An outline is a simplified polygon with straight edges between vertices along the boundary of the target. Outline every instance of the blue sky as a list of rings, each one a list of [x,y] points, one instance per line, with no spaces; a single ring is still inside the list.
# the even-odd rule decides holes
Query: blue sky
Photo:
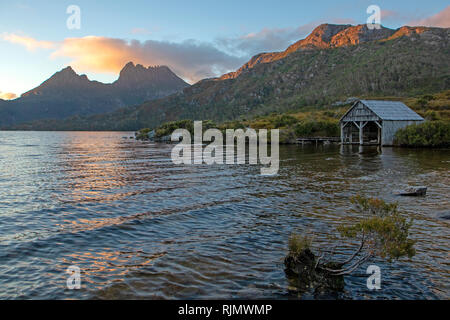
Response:
[[[150,0],[106,1],[62,0],[32,1],[0,0],[0,93],[9,92],[19,94],[36,86],[57,71],[70,64],[78,72],[87,74],[90,79],[111,82],[117,78],[120,67],[128,59],[147,65],[154,64],[166,64],[186,80],[194,82],[204,77],[214,76],[237,68],[251,56],[262,51],[284,50],[289,44],[304,37],[316,26],[323,22],[360,24],[365,23],[368,16],[366,10],[369,5],[376,4],[382,9],[382,24],[387,27],[396,28],[406,24],[424,24],[448,27],[448,2],[440,0],[416,1],[363,1],[308,1],[292,0],[286,1],[246,0],[208,1],[200,0],[184,1],[178,0],[154,1]],[[67,15],[66,10],[69,5],[78,5],[81,10],[81,30],[69,30],[66,26]]]

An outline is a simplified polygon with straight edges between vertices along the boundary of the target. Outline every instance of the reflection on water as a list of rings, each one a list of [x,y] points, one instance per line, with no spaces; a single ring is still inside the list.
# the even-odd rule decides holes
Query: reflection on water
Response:
[[[72,133],[0,132],[0,298],[106,298],[289,298],[287,281],[284,275],[282,261],[286,251],[288,235],[292,232],[313,233],[318,246],[327,247],[337,225],[352,219],[348,198],[358,192],[392,201],[399,201],[401,209],[414,219],[413,236],[417,241],[417,255],[412,259],[387,264],[382,261],[374,261],[382,270],[382,291],[370,292],[366,287],[365,265],[353,275],[346,278],[346,291],[339,298],[367,299],[380,298],[450,298],[449,279],[449,186],[450,150],[422,150],[348,146],[323,146],[319,147],[281,146],[279,176],[264,177],[257,166],[174,166],[169,159],[171,146],[137,142],[129,138],[131,133]],[[423,198],[396,198],[391,191],[410,185],[428,185],[428,195]],[[82,290],[66,290],[67,267],[72,265],[81,267]],[[351,250],[351,243],[346,243],[342,250]]]

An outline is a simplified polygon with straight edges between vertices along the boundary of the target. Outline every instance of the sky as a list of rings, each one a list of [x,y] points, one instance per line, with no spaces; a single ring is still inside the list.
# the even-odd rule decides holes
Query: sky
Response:
[[[291,44],[305,37],[320,23],[364,24],[369,16],[366,9],[372,4],[381,8],[381,25],[394,29],[404,25],[421,25],[441,27],[450,27],[450,4],[443,0],[400,0],[396,1],[364,0],[341,1],[329,0],[320,1],[286,0],[238,0],[217,1],[209,0],[157,0],[97,1],[73,0],[69,1],[59,0],[0,0],[0,99],[12,99],[37,86],[56,72],[69,65],[78,73],[88,75],[89,79],[109,83],[116,80],[122,67],[129,61],[145,65],[167,65],[178,75],[191,84],[204,78],[213,77],[237,69],[253,55],[263,52],[284,50]],[[80,14],[73,17],[74,11],[66,12],[71,5],[78,6]]]

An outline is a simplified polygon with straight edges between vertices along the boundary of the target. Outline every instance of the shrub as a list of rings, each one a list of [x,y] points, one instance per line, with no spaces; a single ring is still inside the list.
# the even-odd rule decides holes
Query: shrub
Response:
[[[415,251],[414,247],[415,241],[409,238],[409,230],[412,225],[412,220],[409,220],[398,211],[398,206],[396,203],[390,204],[381,199],[375,198],[367,198],[358,195],[352,198],[352,202],[365,217],[357,223],[349,226],[343,225],[338,228],[342,236],[354,239],[361,239],[361,246],[359,252],[365,252],[367,258],[378,256],[389,261],[405,256],[411,257],[415,255]],[[368,260],[364,258],[359,261]]]
[[[338,227],[341,240],[351,239],[355,241],[355,248],[352,254],[348,253],[347,257],[336,260],[335,250],[338,244],[333,248],[319,248],[319,256],[312,251],[310,238],[293,234],[289,239],[289,253],[284,259],[285,271],[290,283],[295,286],[300,293],[313,288],[314,292],[343,290],[345,283],[343,277],[353,272],[366,262],[374,258],[381,258],[390,262],[406,256],[410,258],[414,256],[416,252],[414,248],[415,241],[410,238],[410,229],[413,222],[399,212],[397,203],[390,204],[381,199],[356,196],[350,200],[356,207],[359,216],[355,223],[344,223]]]
[[[428,95],[423,95],[422,97],[423,99],[428,101],[435,100],[435,97],[433,95],[427,94]]]
[[[424,117],[426,119],[432,121],[440,120],[440,116],[439,116],[438,112],[437,112],[433,110],[429,110],[425,112]]]
[[[297,255],[301,253],[303,251],[311,248],[312,240],[312,239],[307,236],[301,236],[295,233],[290,236],[288,244],[289,252],[289,253],[293,255]]]
[[[417,104],[421,107],[423,108],[427,106],[428,102],[428,100],[421,98],[420,98],[417,100]]]
[[[431,121],[419,124],[411,125],[397,131],[394,142],[396,145],[416,147],[446,147],[450,146],[450,121]]]
[[[296,124],[294,128],[296,135],[301,137],[310,136],[339,136],[339,120],[321,120],[317,121],[309,120],[304,120]]]
[[[272,123],[274,128],[281,128],[289,126],[298,122],[298,120],[294,117],[290,115],[282,114],[284,115],[280,115],[273,117],[275,118],[270,119]]]
[[[288,144],[295,143],[296,137],[295,131],[293,129],[289,128],[285,129],[280,129],[279,142],[281,144]]]
[[[193,121],[191,120],[179,120],[181,121],[177,121],[169,122],[165,123],[159,127],[155,129],[155,138],[159,138],[170,135],[177,129],[186,129],[193,134]]]
[[[146,128],[140,130],[135,134],[135,138],[138,140],[148,140],[148,135],[151,130],[152,129]]]
[[[236,120],[232,121],[229,121],[222,124],[216,127],[224,132],[225,132],[226,129],[245,129],[246,127],[244,123],[240,121]]]

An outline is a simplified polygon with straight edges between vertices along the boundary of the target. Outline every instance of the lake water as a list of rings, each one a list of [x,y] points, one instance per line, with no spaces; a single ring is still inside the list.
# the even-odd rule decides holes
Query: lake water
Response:
[[[336,226],[351,221],[353,212],[348,200],[351,196],[359,193],[399,202],[400,209],[415,220],[411,235],[417,241],[415,257],[391,263],[375,260],[370,263],[380,266],[382,274],[381,290],[371,291],[366,288],[366,264],[345,279],[346,290],[334,297],[354,299],[449,299],[450,195],[450,150],[428,150],[326,146],[280,146],[280,174],[273,177],[261,177],[259,167],[246,165],[234,166],[175,166],[170,159],[171,145],[146,143],[129,139],[133,133],[23,132],[0,132],[0,298],[52,299],[181,298],[293,298],[283,271],[283,259],[287,252],[288,237],[292,232],[314,234],[315,246],[330,247]],[[409,184],[429,186],[428,196],[419,198],[399,198],[392,195],[393,191]],[[66,289],[67,268],[73,265],[81,269],[81,290]],[[342,253],[350,252],[355,244],[344,242]],[[307,294],[302,298],[315,298]]]

